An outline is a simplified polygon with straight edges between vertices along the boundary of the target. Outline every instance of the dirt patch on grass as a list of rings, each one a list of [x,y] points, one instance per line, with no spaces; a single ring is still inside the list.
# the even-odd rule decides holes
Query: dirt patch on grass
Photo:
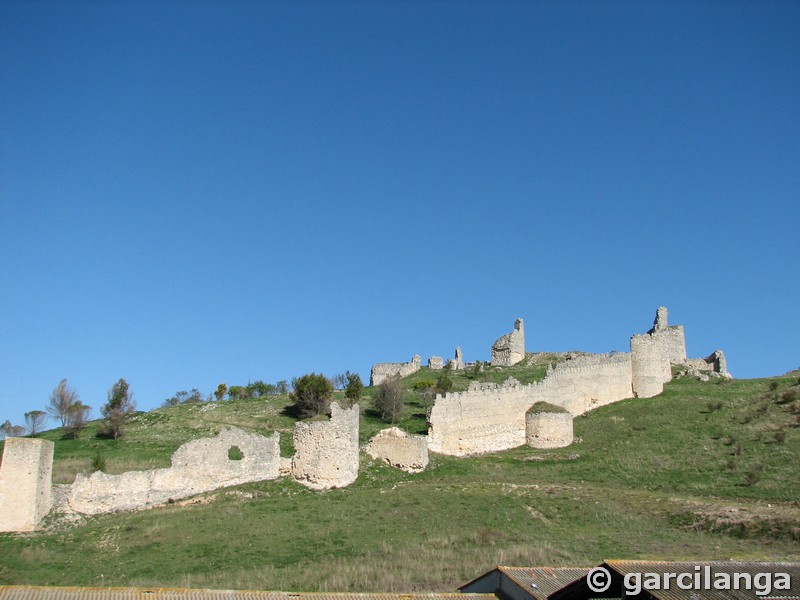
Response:
[[[718,533],[724,533],[741,539],[763,539],[767,541],[780,538],[800,542],[800,506],[796,503],[769,503],[764,501],[750,502],[743,501],[731,502],[670,499],[672,503],[676,503],[684,509],[675,513],[674,518],[681,526],[697,530]]]

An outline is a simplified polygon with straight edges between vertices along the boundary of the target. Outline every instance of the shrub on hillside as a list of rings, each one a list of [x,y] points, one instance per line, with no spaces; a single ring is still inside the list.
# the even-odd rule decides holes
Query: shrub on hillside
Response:
[[[359,374],[346,371],[345,376],[346,381],[345,388],[345,396],[352,402],[357,402],[361,397],[364,386]]]
[[[311,373],[294,379],[292,383],[293,391],[288,395],[293,403],[296,413],[302,418],[317,416],[328,412],[331,398],[333,393],[333,386],[330,380],[321,374]]]
[[[395,423],[401,416],[405,407],[405,399],[406,393],[404,388],[398,377],[393,377],[385,380],[379,385],[373,396],[373,408],[379,413],[382,420],[388,423]]]

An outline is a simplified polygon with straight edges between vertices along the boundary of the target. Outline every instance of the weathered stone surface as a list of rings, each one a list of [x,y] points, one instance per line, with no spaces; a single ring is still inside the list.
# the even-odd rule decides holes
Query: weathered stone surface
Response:
[[[428,446],[430,451],[457,456],[478,455],[512,448],[526,444],[526,412],[535,402],[544,401],[564,408],[574,415],[581,414],[594,408],[632,396],[631,381],[631,356],[628,352],[604,355],[583,355],[558,365],[540,382],[523,385],[511,379],[500,385],[475,383],[465,392],[451,392],[445,396],[437,395],[429,420]]]
[[[216,438],[205,438],[191,441],[181,446],[173,453],[170,468],[128,472],[117,475],[109,475],[98,471],[87,477],[79,473],[68,495],[68,503],[73,510],[86,514],[97,514],[117,511],[143,509],[220,488],[250,482],[278,478],[280,466],[279,433],[275,433],[268,437],[249,433],[237,428],[224,429]],[[242,456],[237,459],[228,456]]]
[[[460,346],[457,346],[455,350],[454,358],[448,360],[448,367],[452,370],[462,370],[464,367],[463,355]]]
[[[428,361],[428,368],[435,370],[441,370],[443,367],[443,361],[442,357],[436,356],[431,356]]]
[[[421,365],[421,356],[415,355],[409,363],[380,363],[373,366],[371,370],[370,381],[370,386],[375,386],[380,385],[385,380],[395,376],[404,377],[409,375],[419,370]]]
[[[51,490],[52,468],[54,448],[53,442],[46,440],[10,437],[5,440],[2,463],[0,467],[0,532],[21,532],[34,530],[51,509],[52,501]]]
[[[515,322],[513,331],[498,338],[492,346],[491,353],[492,357],[491,362],[492,366],[511,366],[523,360],[525,356],[525,347],[524,324],[523,319],[518,318]]]
[[[636,396],[642,398],[654,397],[662,392],[664,383],[671,379],[671,366],[661,338],[655,334],[632,335],[630,342],[632,361],[632,387]]]
[[[653,326],[647,333],[653,333],[666,330],[669,327],[668,322],[668,312],[667,308],[662,306],[657,309],[656,315]]]
[[[526,443],[533,448],[557,448],[569,446],[573,441],[573,415],[568,412],[528,412],[526,416]]]
[[[292,475],[300,484],[313,489],[326,489],[346,486],[354,482],[358,476],[359,460],[359,408],[357,404],[348,409],[343,409],[335,401],[331,406],[331,419],[324,421],[300,422],[295,425],[294,440],[295,453],[292,459]]]
[[[391,428],[382,430],[371,439],[365,447],[365,451],[374,458],[382,460],[393,466],[410,473],[417,473],[423,471],[429,463],[427,441],[426,436],[408,434],[396,427]]]

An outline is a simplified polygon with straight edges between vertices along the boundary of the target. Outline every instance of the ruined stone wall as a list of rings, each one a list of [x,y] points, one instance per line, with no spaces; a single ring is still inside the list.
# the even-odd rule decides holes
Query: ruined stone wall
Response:
[[[47,440],[11,437],[5,440],[2,463],[0,467],[0,531],[5,532],[20,531],[32,531],[49,512],[52,504],[51,490],[52,468],[54,448],[53,442]]]
[[[415,355],[410,363],[380,363],[373,366],[371,370],[370,381],[371,386],[379,385],[387,379],[395,376],[404,377],[413,373],[419,370],[421,365],[421,356]]]
[[[236,428],[229,428],[221,432],[217,437],[193,440],[179,447],[172,456],[170,468],[128,472],[117,475],[109,475],[98,471],[89,476],[79,474],[68,495],[68,504],[75,511],[87,514],[97,514],[125,510],[143,509],[220,488],[250,482],[278,478],[280,463],[279,434],[275,433],[268,437],[248,433]],[[238,449],[241,459],[229,459],[229,451],[233,448]]]
[[[515,322],[513,331],[500,337],[493,344],[491,350],[491,362],[492,366],[511,366],[518,363],[524,359],[525,355],[525,343],[524,324],[523,319],[518,318]]]
[[[573,443],[574,436],[573,431],[573,415],[569,413],[543,412],[532,413],[526,414],[526,442],[530,447],[544,449],[566,447]]]
[[[371,439],[365,447],[365,451],[374,458],[382,460],[388,464],[410,473],[417,473],[422,471],[427,467],[429,460],[428,455],[427,436],[411,435],[395,427],[382,430]]]
[[[636,396],[642,398],[652,397],[659,394],[663,391],[663,385],[671,379],[671,368],[667,353],[661,337],[650,333],[632,336],[630,341],[632,361],[632,387]]]
[[[509,449],[525,444],[526,412],[535,402],[544,401],[565,408],[573,415],[581,414],[594,408],[632,396],[631,381],[631,356],[626,353],[582,356],[560,364],[540,382],[522,385],[512,379],[502,384],[480,384],[465,392],[450,393],[445,396],[437,395],[429,420],[429,450],[445,454],[459,456],[474,455]]]
[[[344,409],[334,402],[331,406],[331,420],[320,421],[300,422],[295,425],[294,440],[295,453],[292,459],[292,475],[301,484],[313,489],[323,489],[347,486],[355,481],[358,475],[359,461],[359,422],[360,410],[357,404],[348,409]]]

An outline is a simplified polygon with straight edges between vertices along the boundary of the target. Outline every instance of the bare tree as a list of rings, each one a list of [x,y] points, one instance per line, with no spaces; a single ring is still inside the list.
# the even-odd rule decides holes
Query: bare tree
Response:
[[[8,420],[0,426],[0,437],[8,438],[9,437],[19,437],[25,435],[25,428],[21,426],[14,425]]]
[[[65,435],[70,438],[75,439],[85,427],[91,411],[91,407],[78,400],[71,405],[67,411],[65,429]]]
[[[35,436],[43,430],[47,420],[47,412],[39,410],[35,410],[26,413],[24,415],[28,431],[31,436]]]
[[[71,408],[75,403],[79,401],[77,392],[69,386],[66,379],[62,379],[59,384],[55,387],[50,397],[49,403],[45,410],[54,418],[59,419],[62,427],[67,427]]]

